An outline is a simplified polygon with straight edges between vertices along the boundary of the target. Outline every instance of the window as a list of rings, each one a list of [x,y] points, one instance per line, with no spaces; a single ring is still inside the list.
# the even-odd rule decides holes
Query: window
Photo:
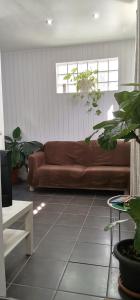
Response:
[[[56,66],[56,83],[57,93],[75,93],[76,91],[76,86],[73,81],[72,83],[70,80],[64,80],[64,76],[69,73],[75,68],[77,68],[78,72],[78,74],[83,72],[87,70],[98,71],[97,75],[97,84],[98,88],[102,91],[111,91],[118,90],[118,58],[108,58],[106,59],[95,60],[85,61],[74,62],[62,63],[57,63]]]

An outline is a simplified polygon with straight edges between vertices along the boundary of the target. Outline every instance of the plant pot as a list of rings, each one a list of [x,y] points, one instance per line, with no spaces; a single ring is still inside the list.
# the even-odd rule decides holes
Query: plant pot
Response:
[[[28,174],[27,170],[25,166],[22,166],[19,170],[18,174],[18,178],[22,181],[27,181]]]
[[[12,168],[12,184],[14,184],[18,183],[18,175],[19,169],[18,168],[14,168],[13,170]]]
[[[129,246],[133,244],[133,239],[126,239],[128,240],[123,240],[118,243],[114,246],[114,253],[115,257],[119,260],[120,276],[121,283],[120,287],[127,293],[132,296],[132,295],[137,298],[140,299],[140,261],[137,261],[127,257],[123,255],[122,254],[120,250],[123,246],[123,249],[127,250]]]

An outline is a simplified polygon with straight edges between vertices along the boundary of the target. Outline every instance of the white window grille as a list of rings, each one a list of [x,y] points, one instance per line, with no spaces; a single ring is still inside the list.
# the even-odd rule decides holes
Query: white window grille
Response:
[[[90,70],[94,71],[96,70],[98,71],[96,75],[94,76],[97,76],[97,87],[102,91],[114,91],[118,90],[118,57],[114,57],[116,58],[110,58],[94,60],[84,61],[73,62],[59,63],[56,64],[56,89],[57,93],[76,93],[76,86],[73,81],[72,83],[70,80],[64,80],[65,75],[66,75],[71,72],[74,68],[77,68],[77,73],[75,73],[76,75],[83,72],[83,71]]]

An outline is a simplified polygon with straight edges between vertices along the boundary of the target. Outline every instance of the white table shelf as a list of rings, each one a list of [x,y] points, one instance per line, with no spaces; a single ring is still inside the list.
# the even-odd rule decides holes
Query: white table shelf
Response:
[[[3,231],[4,251],[4,255],[5,257],[24,239],[26,239],[26,253],[27,255],[31,255],[33,251],[33,207],[32,202],[25,201],[21,201],[13,200],[13,202],[12,206],[3,208],[2,210],[3,220]],[[25,228],[24,230],[15,229],[7,228],[9,227],[19,220],[20,218],[24,218],[24,222]]]
[[[29,232],[28,232],[24,230],[9,229],[5,229],[3,232],[4,249],[4,257],[6,257],[19,243],[29,235]]]

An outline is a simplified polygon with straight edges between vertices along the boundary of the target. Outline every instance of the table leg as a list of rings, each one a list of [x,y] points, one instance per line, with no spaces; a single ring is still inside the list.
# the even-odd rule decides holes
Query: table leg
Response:
[[[119,241],[120,243],[121,237],[121,226],[119,222]],[[119,220],[120,222],[120,219],[121,211],[119,209]]]
[[[25,219],[25,230],[29,232],[29,234],[26,239],[26,254],[28,255],[32,255],[33,251],[33,214],[32,207],[29,212],[26,214]]]
[[[110,234],[110,240],[111,248],[111,252],[113,252],[113,230],[111,227]],[[110,206],[110,223],[112,223],[112,209]]]

